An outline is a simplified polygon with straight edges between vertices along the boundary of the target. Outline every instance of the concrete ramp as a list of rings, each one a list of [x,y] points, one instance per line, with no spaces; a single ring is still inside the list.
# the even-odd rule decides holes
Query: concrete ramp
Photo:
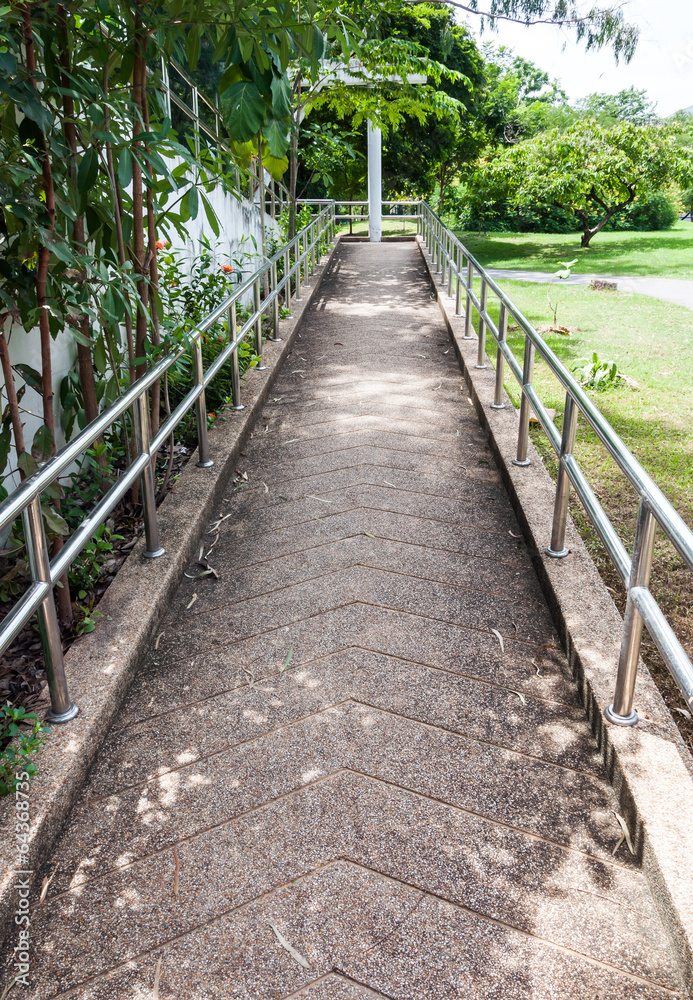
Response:
[[[358,1000],[375,997],[403,1000],[663,1000],[681,997],[678,968],[644,876],[621,838],[616,803],[512,509],[473,409],[415,243],[341,245],[225,494],[204,546],[218,579],[192,563],[56,850],[50,900],[34,916],[36,998],[200,1000]]]

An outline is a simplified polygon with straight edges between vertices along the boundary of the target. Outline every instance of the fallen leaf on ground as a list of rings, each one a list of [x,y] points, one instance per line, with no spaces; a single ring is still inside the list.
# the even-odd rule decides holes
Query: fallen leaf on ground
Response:
[[[364,531],[363,534],[370,538],[374,538],[377,536],[375,536],[370,533],[366,531]]]
[[[154,648],[156,650],[158,650],[160,641],[163,636],[164,636],[165,632],[163,630],[156,638]]]
[[[500,646],[502,652],[504,652],[504,643],[503,638],[501,634],[498,630],[492,628],[491,630],[498,639]]]
[[[160,976],[162,964],[163,957],[164,956],[160,955],[157,962],[155,973],[153,989],[152,996],[152,1000],[159,1000],[159,990]]]
[[[512,689],[510,689],[513,694],[517,695],[523,705],[526,705],[526,699],[524,695],[519,691]]]
[[[334,503],[334,501],[328,500],[325,499],[317,496],[311,495],[307,495],[307,498],[314,499],[324,503]]]
[[[40,895],[37,905],[41,905],[44,901],[46,897],[48,889],[50,884],[53,879],[54,875],[49,876],[51,877],[43,877]]]
[[[282,667],[280,669],[280,674],[284,672],[284,671],[289,665],[292,659],[293,655],[293,647],[291,647],[288,652]]]
[[[190,601],[186,606],[186,610],[190,610],[196,601],[198,597],[197,593],[194,593],[191,600]]]
[[[304,968],[309,970],[310,966],[306,960],[287,940],[273,923],[268,924],[273,931],[279,943],[291,956],[294,960]]]
[[[616,818],[622,831],[622,835],[612,852],[612,857],[616,853],[624,841],[625,841],[631,854],[634,856],[635,852],[627,825],[623,816],[614,811],[614,815]]]
[[[693,717],[690,711],[682,708],[676,707],[675,706],[674,711],[675,711],[683,716],[690,721]]]
[[[510,535],[514,538],[519,539],[523,536],[520,534],[516,534],[510,530],[508,531],[509,535]]]

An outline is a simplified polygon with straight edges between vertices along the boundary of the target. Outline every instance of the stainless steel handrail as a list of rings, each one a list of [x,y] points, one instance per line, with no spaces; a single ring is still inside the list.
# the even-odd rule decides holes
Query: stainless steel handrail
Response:
[[[302,283],[314,270],[321,240],[335,238],[338,206],[349,204],[314,200],[324,208],[297,235],[268,260],[197,326],[188,344],[158,362],[56,456],[0,505],[0,531],[22,514],[33,584],[0,624],[0,651],[4,649],[37,611],[51,696],[51,720],[66,721],[78,712],[68,695],[52,587],[138,476],[142,486],[147,556],[154,558],[164,553],[159,543],[154,496],[152,457],[193,405],[196,412],[200,467],[210,465],[204,390],[225,363],[232,362],[232,400],[234,409],[242,409],[238,371],[238,347],[249,334],[254,333],[256,354],[262,359],[262,316],[270,311],[274,340],[277,336],[279,295],[283,292],[285,304],[300,297]],[[633,700],[642,629],[645,625],[688,704],[693,710],[693,666],[648,587],[657,524],[693,570],[693,534],[589,397],[527,319],[438,216],[424,201],[418,203],[417,225],[448,294],[456,298],[456,314],[464,317],[464,337],[473,339],[473,309],[477,316],[477,368],[487,367],[486,335],[489,330],[497,346],[494,408],[504,408],[503,381],[506,366],[522,389],[516,466],[527,466],[530,407],[534,412],[560,460],[549,556],[560,559],[570,554],[564,545],[570,486],[574,488],[628,590],[624,627],[614,700],[605,713],[609,721],[626,726],[638,722]],[[118,418],[131,409],[138,447],[136,458],[87,517],[51,564],[49,559],[40,505],[42,492]],[[640,501],[633,553],[630,557],[574,456],[578,411],[585,418],[635,489]],[[189,349],[195,358],[196,383],[152,439],[148,431],[148,389]],[[554,424],[532,384],[535,354],[539,353],[567,392],[561,430]],[[229,343],[205,372],[202,365],[201,335],[227,316]],[[507,344],[508,316],[512,316],[525,336],[524,362],[520,365]],[[252,288],[255,309],[238,332],[235,303]],[[499,301],[499,322],[489,314],[487,299],[490,291]],[[283,261],[284,276],[277,281],[277,264]],[[261,292],[266,277],[269,291],[263,300]],[[478,295],[473,286],[477,278],[481,283]]]
[[[51,700],[50,721],[67,722],[79,711],[69,697],[52,588],[137,479],[141,480],[147,557],[155,558],[165,553],[159,542],[152,457],[194,405],[196,413],[199,467],[212,466],[209,450],[205,389],[227,362],[232,364],[232,409],[241,410],[238,347],[253,332],[256,357],[262,370],[262,318],[269,313],[273,340],[278,340],[279,298],[283,292],[285,306],[300,298],[301,288],[319,261],[322,243],[335,237],[334,204],[329,202],[301,231],[264,262],[217,307],[199,323],[184,345],[164,356],[46,464],[23,482],[0,506],[0,531],[22,516],[33,584],[0,623],[0,651],[4,651],[34,613],[38,615]],[[131,411],[138,448],[131,464],[103,496],[51,563],[43,523],[40,498],[47,488],[127,411]],[[152,439],[149,430],[149,390],[185,354],[192,352],[197,382]],[[205,332],[226,318],[229,341],[205,373],[203,366],[201,338]],[[255,307],[238,332],[237,328],[236,304],[252,289]],[[278,280],[278,266],[283,263],[283,276]],[[266,285],[269,293],[263,298],[261,289]]]
[[[218,145],[220,149],[233,159],[236,178],[236,193],[242,197],[244,193],[240,179],[243,174],[249,182],[260,185],[259,169],[256,169],[256,161],[252,162],[249,168],[239,166],[231,150],[221,137],[220,124],[222,117],[220,108],[209,100],[177,62],[171,58],[168,62],[162,56],[161,65],[161,89],[164,99],[168,104],[169,116],[171,102],[193,122],[197,133],[203,132]],[[275,216],[275,202],[283,210],[289,199],[289,191],[281,182],[272,178],[269,187],[271,214]],[[193,104],[192,108],[171,88],[169,77],[169,65],[191,89]],[[215,116],[216,135],[199,116],[199,103],[200,99]],[[194,138],[198,156],[200,151],[199,134]]]
[[[633,701],[643,624],[650,634],[689,707],[693,710],[693,665],[648,587],[657,524],[689,568],[693,571],[693,533],[577,381],[515,304],[428,204],[420,202],[421,234],[442,283],[456,300],[456,315],[464,316],[464,339],[473,338],[473,311],[477,316],[477,368],[487,368],[486,334],[489,330],[497,346],[495,388],[493,408],[503,408],[503,382],[506,365],[521,388],[520,422],[515,465],[522,467],[530,464],[527,456],[530,408],[535,414],[557,455],[559,462],[551,541],[546,553],[553,558],[566,558],[565,536],[570,486],[574,488],[628,591],[624,627],[613,702],[604,713],[611,723],[633,726],[638,720]],[[639,508],[632,558],[627,551],[574,456],[578,412],[582,414],[637,493]],[[556,427],[532,384],[535,354],[539,354],[567,392],[562,427]],[[507,343],[507,321],[510,314],[525,335],[524,363],[521,367]],[[497,297],[500,314],[497,324],[488,313],[487,298],[489,291]],[[475,278],[481,281],[478,295],[474,289]]]

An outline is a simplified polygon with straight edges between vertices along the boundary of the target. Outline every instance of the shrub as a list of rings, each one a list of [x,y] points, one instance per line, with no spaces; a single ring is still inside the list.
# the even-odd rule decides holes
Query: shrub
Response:
[[[35,713],[26,711],[23,707],[14,707],[8,702],[0,708],[0,797],[14,793],[22,783],[20,776],[22,772],[32,778],[38,773],[38,766],[32,762],[31,757],[37,753],[47,740],[50,729],[42,725]]]

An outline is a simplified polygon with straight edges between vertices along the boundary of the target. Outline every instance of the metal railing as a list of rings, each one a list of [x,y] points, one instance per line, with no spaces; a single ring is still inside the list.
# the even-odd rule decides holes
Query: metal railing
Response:
[[[69,697],[52,588],[136,480],[141,482],[147,557],[156,558],[164,552],[159,541],[154,491],[153,456],[194,405],[196,413],[199,467],[211,466],[207,433],[205,388],[229,360],[232,364],[232,408],[241,410],[238,347],[252,331],[261,367],[263,315],[270,313],[273,338],[277,340],[279,297],[283,292],[285,305],[300,297],[301,285],[318,263],[321,241],[335,238],[340,203],[330,201],[297,235],[251,275],[195,329],[189,344],[159,361],[57,455],[25,482],[0,506],[0,532],[22,515],[33,583],[0,625],[0,652],[6,648],[35,612],[38,616],[51,700],[51,721],[67,721],[78,712]],[[633,700],[642,629],[646,627],[688,704],[693,710],[693,666],[648,587],[657,524],[689,568],[693,571],[693,533],[578,383],[519,309],[426,203],[419,202],[416,220],[441,282],[455,300],[457,316],[464,316],[464,339],[474,339],[472,317],[476,311],[477,368],[487,368],[486,341],[489,331],[497,348],[493,408],[504,408],[503,385],[507,367],[520,386],[522,395],[515,465],[528,466],[529,419],[532,409],[558,457],[559,462],[549,556],[560,559],[568,555],[565,538],[570,487],[575,490],[628,591],[614,699],[604,714],[610,722],[628,726],[638,722]],[[130,465],[82,523],[51,562],[41,514],[41,496],[80,454],[130,409],[138,452]],[[574,456],[578,413],[582,414],[640,498],[632,557],[627,551]],[[149,389],[187,350],[194,354],[195,384],[153,438],[149,431]],[[561,430],[556,426],[533,386],[534,361],[538,353],[566,391],[566,401]],[[228,344],[204,372],[201,345],[202,334],[227,317]],[[524,335],[524,362],[520,366],[506,340],[510,315]],[[252,288],[255,308],[238,331],[236,303]],[[497,324],[489,312],[489,292],[498,300],[499,318]],[[278,281],[279,261],[283,262],[283,277]],[[262,298],[265,278],[270,292]]]
[[[381,201],[382,210],[381,220],[416,220],[420,219],[419,201]],[[368,201],[340,201],[336,202],[336,214],[337,222],[344,221],[369,221]],[[407,214],[392,210],[406,207],[414,207],[417,211]],[[361,212],[343,212],[345,208],[349,209],[360,208]]]
[[[558,471],[549,556],[561,559],[569,554],[565,541],[569,494],[572,485],[628,591],[613,703],[604,712],[610,723],[633,725],[639,720],[633,705],[634,691],[643,626],[647,629],[689,706],[693,711],[693,666],[648,587],[657,525],[693,572],[693,533],[583,389],[528,320],[427,203],[420,202],[421,230],[435,269],[449,296],[455,298],[457,316],[464,316],[464,339],[473,339],[472,313],[476,311],[478,347],[476,368],[487,368],[486,337],[490,331],[496,346],[495,385],[493,408],[504,408],[503,387],[506,366],[521,388],[520,419],[515,466],[528,466],[529,415],[532,409],[558,457]],[[637,493],[639,506],[632,557],[627,551],[574,456],[578,412],[582,415]],[[538,353],[566,392],[562,428],[557,428],[533,386],[534,361]],[[512,317],[524,336],[523,365],[519,364],[507,342],[508,317]],[[498,323],[489,315],[488,294],[495,295],[499,305]],[[473,282],[480,281],[478,294]]]
[[[53,593],[56,584],[134,483],[140,479],[146,546],[144,556],[153,559],[165,554],[160,544],[156,508],[153,458],[191,408],[195,407],[198,445],[198,467],[212,466],[209,449],[205,389],[227,363],[231,363],[232,409],[241,410],[238,348],[252,332],[258,370],[262,370],[262,317],[269,314],[272,336],[266,339],[278,341],[279,295],[288,309],[293,299],[300,301],[302,284],[315,272],[323,242],[335,238],[334,203],[329,203],[297,235],[260,266],[193,330],[188,344],[162,358],[48,462],[24,482],[0,506],[0,532],[22,516],[32,584],[0,624],[0,652],[4,651],[36,612],[38,618],[51,703],[49,721],[66,723],[79,712],[70,699],[63,661],[62,645]],[[51,561],[40,506],[43,493],[100,437],[130,410],[135,434],[136,454],[124,471]],[[153,437],[149,434],[149,390],[186,352],[193,355],[194,385]],[[228,342],[205,372],[203,363],[202,335],[219,322],[226,320]],[[254,309],[238,331],[236,304],[252,289]],[[278,265],[282,263],[283,275],[278,280]]]
[[[289,191],[281,182],[271,178],[269,183],[261,176],[257,160],[252,161],[249,168],[239,166],[231,150],[222,137],[222,115],[219,106],[211,102],[182,68],[173,60],[168,61],[161,57],[161,91],[167,114],[170,119],[174,105],[193,123],[193,135],[196,155],[200,156],[201,136],[206,136],[218,150],[226,154],[233,169],[236,193],[253,202],[258,189],[265,201],[265,208],[273,219],[285,208],[289,200]],[[190,92],[192,106],[188,105],[171,86],[171,71],[183,82]],[[207,108],[214,123],[213,130],[201,118],[200,103]]]

